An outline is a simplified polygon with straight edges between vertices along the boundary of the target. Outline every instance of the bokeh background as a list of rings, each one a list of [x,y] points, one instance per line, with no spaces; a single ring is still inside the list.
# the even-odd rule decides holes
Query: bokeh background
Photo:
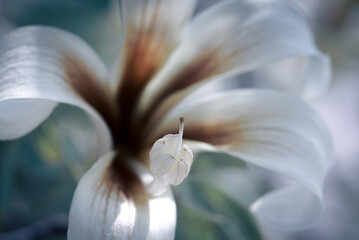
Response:
[[[225,239],[316,240],[359,239],[359,66],[359,0],[295,0],[307,16],[320,49],[331,56],[333,65],[333,83],[326,94],[310,102],[325,120],[332,133],[335,146],[335,163],[328,176],[324,192],[328,212],[316,228],[297,232],[275,231],[260,225],[248,211],[248,206],[259,196],[273,188],[281,185],[284,179],[224,155],[204,153],[196,157],[190,176],[184,183],[174,189],[178,208],[178,221],[176,239]],[[84,113],[73,107],[60,105],[49,118],[37,129],[30,134],[20,139],[12,141],[0,141],[0,239],[66,239],[67,218],[74,190],[79,179],[95,160],[94,147],[96,143],[90,123]],[[109,67],[117,52],[120,33],[120,20],[116,1],[108,0],[0,0],[0,37],[18,27],[28,25],[48,25],[62,28],[81,36],[93,47]],[[251,85],[246,80],[253,77],[250,73],[235,82],[240,87],[247,87]],[[211,0],[201,0],[197,11],[217,1]]]

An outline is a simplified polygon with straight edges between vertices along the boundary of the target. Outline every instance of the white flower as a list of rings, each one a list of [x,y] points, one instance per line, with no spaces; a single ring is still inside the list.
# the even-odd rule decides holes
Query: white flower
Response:
[[[278,190],[261,198],[253,204],[251,210],[263,222],[276,228],[297,228],[311,225],[319,220],[323,212],[322,186],[330,164],[331,150],[330,137],[323,123],[307,104],[296,97],[268,90],[234,90],[201,97],[191,92],[214,81],[224,84],[229,77],[265,67],[272,72],[281,73],[277,86],[299,95],[314,95],[324,90],[328,86],[330,75],[330,66],[328,58],[316,49],[305,18],[293,5],[283,0],[235,0],[223,1],[204,11],[190,20],[195,7],[195,0],[122,0],[121,5],[123,30],[120,52],[110,75],[94,51],[82,40],[71,34],[55,28],[35,26],[21,28],[2,39],[0,43],[0,139],[7,140],[21,137],[33,130],[49,116],[59,102],[76,106],[88,113],[96,129],[99,159],[80,181],[71,206],[68,239],[173,239],[176,220],[176,207],[170,190],[166,190],[169,184],[179,184],[188,173],[191,160],[191,153],[184,158],[183,151],[190,148],[194,151],[206,150],[227,152],[248,162],[284,175],[298,183],[293,187]],[[166,134],[177,133],[179,117],[184,117],[186,124],[183,134],[184,146],[181,134],[173,137],[180,150],[166,146],[162,149],[176,160],[170,164],[152,153],[152,170],[149,155],[152,146],[159,139],[171,141]],[[163,194],[155,196],[159,191],[151,192],[151,184],[160,179]],[[168,164],[167,173],[156,167],[156,163]],[[291,61],[291,68],[282,68],[289,65],[284,60]]]

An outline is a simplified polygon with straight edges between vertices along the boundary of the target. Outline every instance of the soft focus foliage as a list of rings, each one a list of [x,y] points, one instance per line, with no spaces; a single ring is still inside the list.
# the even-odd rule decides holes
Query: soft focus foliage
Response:
[[[55,110],[54,114],[47,120],[34,132],[19,140],[0,142],[0,232],[14,231],[12,235],[4,235],[16,239],[22,239],[19,234],[25,234],[25,238],[32,236],[52,236],[61,235],[66,236],[67,226],[67,216],[77,182],[95,158],[94,146],[93,133],[89,131],[90,123],[83,113],[71,107],[61,106]]]

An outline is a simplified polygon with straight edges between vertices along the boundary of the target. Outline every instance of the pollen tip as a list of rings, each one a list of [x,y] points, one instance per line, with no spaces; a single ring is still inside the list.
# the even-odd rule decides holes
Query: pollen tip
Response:
[[[181,124],[184,123],[184,118],[183,117],[179,117],[181,118],[179,119]]]

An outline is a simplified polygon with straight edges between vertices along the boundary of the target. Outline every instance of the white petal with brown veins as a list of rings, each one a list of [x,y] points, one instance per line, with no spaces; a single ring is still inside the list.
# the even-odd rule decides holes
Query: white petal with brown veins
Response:
[[[300,186],[297,191],[291,190],[284,191],[265,197],[254,205],[253,209],[258,217],[269,225],[280,228],[298,228],[310,226],[319,220],[324,210],[322,202],[322,192],[324,181],[332,160],[332,145],[330,135],[324,123],[308,105],[299,99],[277,92],[265,90],[235,90],[218,94],[177,106],[170,112],[148,140],[149,142],[166,132],[175,131],[178,117],[183,116],[186,120],[186,130],[184,134],[185,143],[194,151],[198,150],[226,152],[248,162],[284,175],[296,181]],[[283,203],[281,210],[277,212],[271,207],[276,203]],[[298,191],[302,192],[300,201],[294,196],[298,196]],[[302,214],[300,218],[298,213]]]
[[[191,87],[195,84],[216,76],[231,76],[250,71],[260,69],[271,64],[292,58],[300,58],[304,63],[293,69],[286,80],[284,87],[294,84],[298,86],[296,93],[309,95],[320,92],[326,88],[330,80],[330,60],[316,48],[307,20],[303,14],[293,5],[283,0],[230,0],[218,3],[196,16],[186,29],[183,41],[166,64],[146,88],[139,104],[141,111],[148,109],[152,110],[168,96],[174,92]],[[315,63],[315,68],[310,65]],[[293,88],[288,89],[293,92]]]
[[[121,106],[124,110],[124,114],[128,114],[126,109],[129,104],[132,108],[138,96],[146,85],[162,67],[179,44],[182,38],[183,30],[192,14],[196,5],[196,0],[183,0],[179,1],[175,0],[123,0],[121,3],[121,15],[123,22],[121,45],[120,53],[114,67],[113,82],[117,89],[118,101]],[[123,104],[124,100],[127,104]]]
[[[102,62],[88,45],[82,40],[70,33],[50,27],[30,26],[21,28],[11,33],[0,40],[0,131],[0,139],[13,139],[23,136],[35,128],[50,115],[57,103],[67,103],[78,107],[86,111],[91,117],[95,125],[99,145],[98,154],[101,155],[111,149],[111,142],[110,133],[99,113],[105,118],[111,119],[112,115],[107,92],[107,72]]]
[[[171,192],[168,191],[157,197],[147,198],[134,200],[127,197],[116,188],[108,188],[107,184],[111,184],[111,179],[105,178],[112,166],[111,162],[114,158],[114,153],[109,153],[98,160],[93,166],[82,178],[76,189],[70,212],[69,221],[68,240],[75,240],[81,239],[92,240],[102,239],[106,240],[137,239],[146,239],[161,240],[174,239],[176,220],[176,206]],[[139,192],[136,194],[147,194],[144,192]]]

